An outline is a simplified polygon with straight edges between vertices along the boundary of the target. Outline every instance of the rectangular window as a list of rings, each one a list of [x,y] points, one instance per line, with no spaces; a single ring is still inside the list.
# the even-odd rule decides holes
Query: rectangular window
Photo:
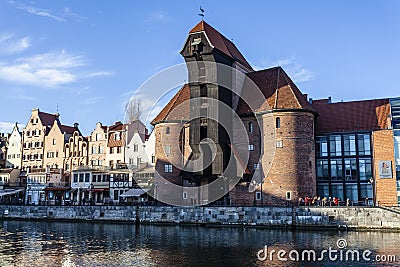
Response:
[[[99,166],[102,166],[103,165],[103,161],[101,160],[99,160],[98,163]]]
[[[341,142],[341,136],[339,135],[334,135],[336,136],[331,136],[329,137],[330,143],[330,156],[340,156],[342,155]]]
[[[92,148],[92,154],[96,154],[96,147],[94,145]]]
[[[283,141],[281,140],[277,140],[276,143],[276,148],[283,148]]]
[[[118,195],[119,191],[118,190],[114,190],[114,200],[118,200]]]
[[[187,199],[187,192],[183,192],[183,199]]]
[[[371,159],[359,159],[359,166],[360,180],[369,181],[372,177],[372,168]]]
[[[346,159],[345,162],[345,180],[348,181],[356,181],[357,179],[357,164],[356,159]]]
[[[92,175],[92,182],[95,182],[93,183],[97,182],[97,175]],[[99,177],[101,177],[100,174]],[[98,180],[101,181],[101,180],[102,179]]]
[[[330,161],[331,165],[331,176],[332,180],[343,180],[343,175],[342,160],[332,160]]]
[[[95,137],[95,140],[98,141],[101,139],[101,134],[99,133],[97,133]]]
[[[165,163],[164,168],[165,173],[172,173],[172,164],[166,164]]]
[[[328,160],[317,160],[317,179],[320,180],[328,180],[329,178],[329,169]]]
[[[248,147],[249,152],[250,151],[254,151],[254,144],[249,144]]]
[[[121,136],[119,132],[115,133],[114,134],[114,140],[121,140]]]
[[[138,150],[138,144],[134,144],[134,152],[137,152]]]
[[[325,197],[328,198],[330,196],[331,196],[329,192],[329,185],[327,184],[318,184],[317,187],[317,195],[322,198],[321,199]]]
[[[85,173],[85,183],[89,183],[90,179],[90,173]]]
[[[53,145],[56,145],[56,139],[53,139]]]
[[[343,184],[332,184],[332,197],[335,197],[340,199],[340,200],[344,201],[344,195]]]
[[[151,158],[151,163],[155,163],[155,156],[153,154]]]
[[[85,174],[81,173],[79,175],[79,181],[81,184],[84,180],[84,175]]]
[[[356,148],[355,135],[345,135],[344,137],[343,135],[344,141],[344,155],[347,156],[352,156],[356,155]]]
[[[357,184],[346,184],[346,199],[347,197],[350,201],[357,202],[358,202],[358,188]]]
[[[114,148],[112,147],[110,147],[110,154],[113,154],[114,152]]]
[[[253,122],[249,122],[248,125],[248,130],[251,134],[253,131]]]
[[[165,148],[165,153],[166,155],[170,155],[171,151],[171,148],[172,147],[168,146],[163,147]]]
[[[371,155],[371,151],[370,136],[369,134],[359,134],[357,135],[358,141],[358,145],[359,155]]]
[[[103,146],[99,146],[99,150],[98,150],[100,154],[103,153],[104,153]]]
[[[118,154],[121,153],[121,147],[119,145],[117,148],[117,152]]]
[[[78,174],[74,174],[73,177],[73,182],[76,183],[78,182]]]
[[[256,200],[261,200],[262,198],[262,193],[258,191],[256,191],[255,196]]]
[[[286,200],[292,200],[292,192],[291,191],[287,191],[286,194]]]
[[[360,184],[360,194],[361,200],[365,200],[367,198],[372,201],[373,200],[372,185],[370,184]]]
[[[317,137],[316,140],[316,149],[317,157],[324,157],[328,156],[328,147],[327,138],[325,137]]]
[[[255,163],[253,166],[254,170],[259,170],[260,168],[260,164],[259,163]]]

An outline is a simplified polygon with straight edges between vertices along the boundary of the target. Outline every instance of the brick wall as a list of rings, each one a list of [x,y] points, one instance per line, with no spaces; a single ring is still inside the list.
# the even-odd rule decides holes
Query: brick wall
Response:
[[[397,200],[396,177],[396,172],[394,154],[394,138],[392,130],[382,130],[380,131],[374,131],[372,135],[373,139],[373,151],[374,161],[373,166],[374,170],[376,197],[376,201],[383,205],[393,206],[397,206]],[[392,161],[392,170],[393,178],[389,179],[381,178],[379,176],[379,161]]]

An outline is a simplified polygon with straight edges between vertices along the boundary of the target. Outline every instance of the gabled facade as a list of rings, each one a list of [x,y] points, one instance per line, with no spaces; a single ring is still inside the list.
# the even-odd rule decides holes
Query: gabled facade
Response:
[[[59,114],[51,114],[42,112],[38,109],[33,109],[31,116],[27,123],[25,128],[23,131],[23,139],[22,166],[24,170],[39,169],[44,169],[44,149],[45,137],[49,132],[55,121],[59,121]]]
[[[146,142],[148,137],[148,132],[145,126],[139,119],[128,124],[127,125],[127,145],[125,157],[125,162],[127,162],[130,169],[137,169],[144,165],[146,165],[151,162],[151,158],[148,157],[146,149]]]
[[[96,125],[96,127],[91,134],[89,138],[89,165],[94,166],[107,166],[106,154],[107,146],[107,127],[102,125],[99,121]]]
[[[19,129],[18,124],[16,123],[9,137],[8,142],[8,147],[6,164],[6,168],[13,168],[20,169],[22,166],[22,134]]]
[[[45,139],[44,152],[44,166],[51,168],[58,169],[63,169],[64,165],[65,152],[65,145],[69,140],[69,139],[77,129],[74,127],[69,126],[61,125],[59,121],[55,120],[48,134]]]
[[[71,171],[80,166],[88,166],[88,144],[89,146],[88,138],[83,136],[80,131],[76,129],[65,145],[65,153],[64,168],[65,172],[71,173]],[[78,127],[77,123],[75,128]]]
[[[6,164],[7,150],[8,146],[7,145],[7,134],[3,133],[0,133],[0,168],[5,168]]]
[[[107,166],[113,169],[119,168],[122,165],[126,165],[125,159],[126,151],[127,129],[127,125],[117,121],[114,125],[108,127],[107,138],[107,143],[106,158]]]

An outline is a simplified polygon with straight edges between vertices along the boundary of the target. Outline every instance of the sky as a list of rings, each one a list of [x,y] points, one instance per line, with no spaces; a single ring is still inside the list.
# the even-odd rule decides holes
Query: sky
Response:
[[[189,32],[201,19],[198,15],[200,5],[205,11],[205,21],[232,40],[255,69],[262,69],[279,65],[283,67],[302,91],[314,99],[331,97],[334,102],[393,97],[400,96],[397,79],[400,75],[400,1],[339,0],[335,1],[310,0],[306,1],[214,1],[210,0],[196,1],[74,1],[52,0],[34,1],[2,0],[0,7],[0,132],[8,132],[16,122],[26,124],[33,108],[52,113],[60,112],[61,123],[68,125],[78,122],[83,133],[88,136],[99,120],[105,126],[124,119],[124,106],[137,89],[151,76],[164,69],[185,62],[179,53]]]

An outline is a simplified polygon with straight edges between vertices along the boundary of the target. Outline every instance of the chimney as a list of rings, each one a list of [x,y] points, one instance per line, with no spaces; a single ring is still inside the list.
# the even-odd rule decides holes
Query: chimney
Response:
[[[329,104],[332,103],[332,99],[330,95],[328,98],[328,102]]]
[[[308,101],[311,105],[313,102],[313,98],[309,98],[309,101]]]
[[[78,129],[79,125],[79,123],[75,122],[74,124],[74,128]]]

